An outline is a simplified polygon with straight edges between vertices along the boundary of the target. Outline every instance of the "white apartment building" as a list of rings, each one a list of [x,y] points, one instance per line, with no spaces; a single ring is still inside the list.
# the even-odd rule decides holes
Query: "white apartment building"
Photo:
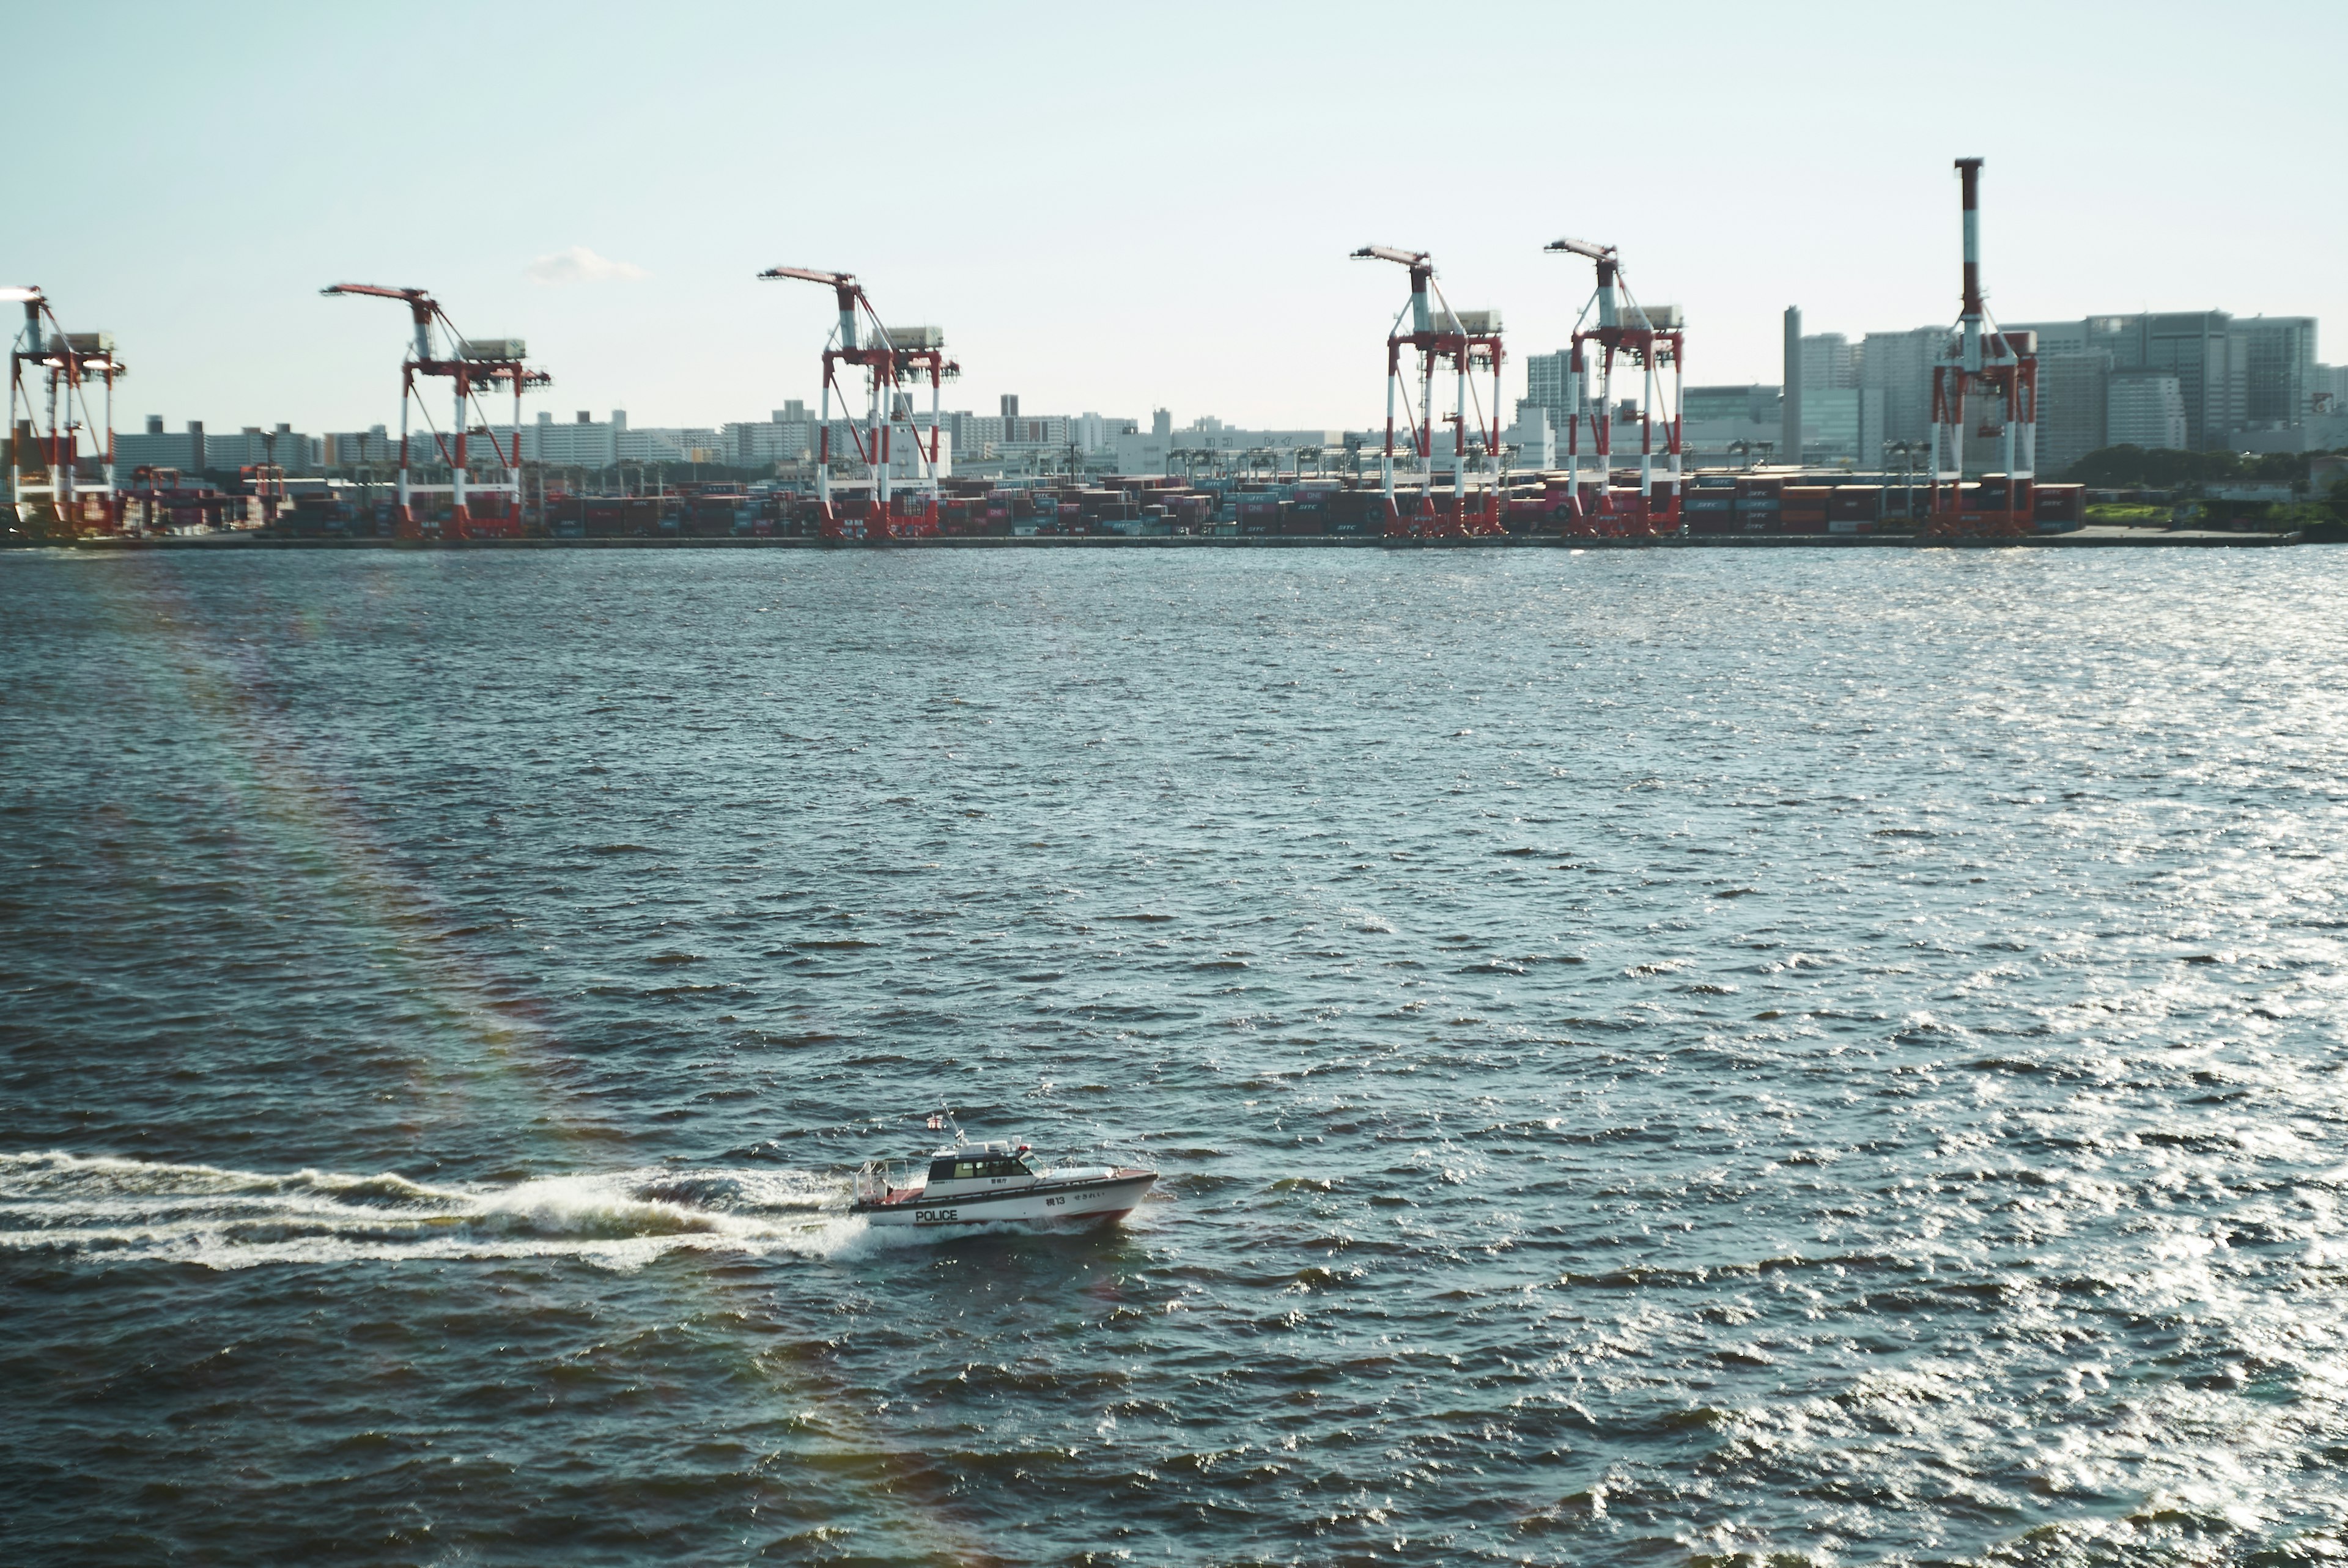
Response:
[[[580,410],[572,421],[558,423],[551,412],[540,411],[533,425],[524,426],[522,455],[525,459],[554,465],[594,468],[609,467],[619,460],[617,436],[627,428],[624,410],[613,410],[608,422],[594,422],[588,411]],[[510,429],[499,432],[510,440]]]
[[[1208,452],[1227,457],[1240,457],[1251,450],[1270,449],[1289,459],[1299,448],[1319,448],[1332,459],[1344,449],[1345,432],[1334,429],[1246,429],[1223,425],[1220,419],[1205,417],[1180,430],[1155,428],[1161,421],[1154,419],[1151,432],[1129,431],[1113,436],[1109,441],[1119,473],[1134,475],[1169,474],[1169,455],[1175,451]]]
[[[190,421],[184,433],[166,432],[161,415],[148,415],[141,432],[118,432],[115,446],[118,481],[128,484],[138,467],[171,468],[191,477],[205,468],[205,435],[202,421]]]
[[[1526,392],[1522,402],[1538,405],[1546,410],[1551,431],[1562,431],[1571,420],[1578,378],[1570,368],[1570,351],[1561,350],[1551,353],[1528,355],[1525,360]]]
[[[2186,399],[2178,375],[2134,370],[2112,373],[2106,397],[2106,440],[2113,446],[2130,445],[2147,449],[2185,449],[2190,442]]]
[[[776,462],[799,462],[812,456],[818,425],[798,405],[798,417],[789,417],[790,410],[775,410],[769,421],[731,423],[722,427],[722,443],[728,455],[725,461],[740,467],[764,467]]]
[[[273,432],[248,425],[236,434],[206,433],[202,441],[202,466],[209,471],[226,473],[244,467],[273,464],[283,468],[287,477],[315,475],[319,467],[320,444],[315,438],[292,431],[289,424],[280,423]],[[121,466],[120,443],[118,437],[118,471]]]
[[[1511,466],[1515,471],[1545,471],[1557,467],[1558,439],[1545,405],[1528,399],[1517,402],[1514,424],[1500,434],[1502,446],[1517,448]]]
[[[1803,392],[1851,390],[1859,386],[1859,372],[1862,349],[1855,348],[1843,333],[1831,333],[1806,335],[1800,339],[1800,378]]]

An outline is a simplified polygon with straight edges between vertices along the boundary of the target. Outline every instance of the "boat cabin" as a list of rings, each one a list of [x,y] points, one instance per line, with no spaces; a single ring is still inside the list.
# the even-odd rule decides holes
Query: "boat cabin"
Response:
[[[938,1150],[932,1157],[928,1173],[926,1193],[930,1197],[995,1190],[1033,1182],[1040,1173],[1029,1155],[1029,1145],[995,1142]]]

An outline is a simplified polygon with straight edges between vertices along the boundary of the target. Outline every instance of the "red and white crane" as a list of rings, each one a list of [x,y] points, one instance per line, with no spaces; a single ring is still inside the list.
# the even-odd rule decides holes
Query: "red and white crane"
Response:
[[[1569,371],[1573,385],[1567,447],[1569,528],[1577,533],[1637,538],[1675,533],[1680,527],[1684,431],[1682,415],[1684,333],[1674,310],[1659,324],[1630,292],[1616,247],[1562,238],[1544,247],[1545,251],[1591,259],[1596,265],[1597,289],[1578,317],[1570,343]],[[1642,372],[1635,415],[1642,434],[1637,496],[1616,497],[1612,481],[1613,373],[1618,359]],[[1581,439],[1586,425],[1596,460],[1595,496],[1584,499]],[[1656,497],[1654,437],[1660,422],[1668,465],[1665,494]],[[1591,404],[1589,364],[1592,343],[1597,349],[1597,396]],[[1668,402],[1659,398],[1668,382]]]
[[[116,486],[112,387],[124,370],[114,355],[110,333],[64,332],[40,287],[0,286],[0,302],[22,303],[24,322],[11,347],[9,375],[9,503],[12,518],[22,527],[28,497],[46,499],[57,529],[79,532],[87,502],[76,488],[80,431],[103,430],[101,526],[110,530],[120,524],[120,501]],[[94,380],[103,387],[102,412],[94,419],[87,390]],[[38,479],[29,482],[25,478],[27,445],[39,453]]]
[[[2018,539],[2033,533],[2036,415],[2036,364],[2034,334],[2002,332],[1986,311],[1980,268],[1979,179],[1983,159],[1956,159],[1962,186],[1962,270],[1961,314],[1942,360],[1933,367],[1931,449],[1931,483],[1926,534],[1929,538]],[[1969,395],[1985,415],[1982,433],[2002,436],[2003,481],[1993,507],[1965,492],[1962,459]]]
[[[525,344],[519,339],[467,340],[426,289],[339,283],[322,290],[323,294],[386,298],[406,303],[410,313],[415,338],[402,364],[402,397],[396,491],[396,531],[401,538],[421,538],[426,524],[414,507],[413,495],[441,488],[410,485],[410,402],[423,411],[441,462],[450,470],[451,512],[447,538],[520,537],[521,395],[526,389],[551,385],[551,374],[524,366]],[[474,490],[505,496],[496,517],[473,517],[469,489],[469,435],[477,428],[488,441],[506,476],[503,484],[475,486]],[[437,429],[417,387],[417,377],[446,377],[453,383],[453,423],[448,434]],[[510,453],[492,429],[480,394],[508,384],[513,395],[512,446]],[[436,323],[448,337],[448,357],[439,358],[433,341]]]
[[[1429,253],[1374,245],[1352,252],[1352,258],[1394,262],[1408,270],[1411,292],[1388,332],[1387,423],[1380,477],[1389,535],[1480,535],[1504,532],[1498,504],[1498,426],[1503,353],[1498,311],[1454,312],[1443,296]],[[1454,425],[1452,489],[1445,506],[1437,507],[1434,490],[1432,397],[1437,367],[1447,361],[1454,370],[1456,407],[1444,420]],[[1411,441],[1419,469],[1421,495],[1406,518],[1395,497],[1395,417],[1398,395],[1410,425]],[[1475,398],[1481,450],[1489,472],[1481,500],[1471,503],[1467,487],[1468,415],[1475,372],[1489,370],[1492,403],[1488,411]],[[1414,354],[1418,395],[1415,408],[1402,370],[1405,347]]]
[[[944,357],[942,331],[933,327],[885,327],[853,273],[778,266],[757,274],[761,280],[807,280],[833,289],[839,319],[823,350],[819,425],[816,475],[819,529],[824,538],[890,538],[934,536],[938,532],[940,485],[939,404],[941,382],[960,375],[959,365]],[[872,476],[872,500],[835,507],[829,489],[831,399],[839,390],[856,456]],[[893,432],[902,423],[914,451],[912,511],[891,494]],[[927,442],[911,428],[910,399],[899,395],[898,387],[926,374],[932,394]],[[860,422],[837,380],[839,364],[860,366],[867,372],[866,414]]]

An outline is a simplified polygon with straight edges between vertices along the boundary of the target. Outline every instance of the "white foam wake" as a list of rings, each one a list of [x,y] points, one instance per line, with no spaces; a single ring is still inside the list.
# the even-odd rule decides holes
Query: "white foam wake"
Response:
[[[554,1177],[503,1186],[421,1184],[394,1173],[360,1176],[309,1170],[277,1174],[48,1152],[0,1155],[0,1252],[40,1251],[91,1260],[152,1259],[232,1269],[266,1264],[393,1261],[427,1258],[577,1257],[627,1270],[678,1249],[834,1256],[878,1243],[862,1219],[847,1214],[843,1182],[804,1170],[657,1168]]]

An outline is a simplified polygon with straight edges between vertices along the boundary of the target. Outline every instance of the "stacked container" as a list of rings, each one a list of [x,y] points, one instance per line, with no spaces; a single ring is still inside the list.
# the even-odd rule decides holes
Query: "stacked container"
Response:
[[[1735,509],[1736,495],[1735,481],[1725,479],[1699,479],[1684,494],[1683,509],[1686,526],[1693,534],[1722,534],[1736,531],[1738,524]]]
[[[1737,478],[1735,508],[1742,532],[1775,532],[1778,529],[1784,484],[1780,477],[1747,477]]]
[[[1840,534],[1871,533],[1880,520],[1883,493],[1878,486],[1845,485],[1833,487],[1830,497],[1828,531]]]
[[[1979,493],[1978,507],[1967,506],[1963,509],[1968,512],[1978,510],[1983,513],[2003,513],[2008,509],[2009,479],[2003,474],[1985,475],[1977,488]],[[2033,480],[2025,478],[2011,481],[2014,493],[2013,509],[2024,516],[2031,515]]]
[[[2033,518],[2040,533],[2067,532],[2082,528],[2085,519],[2085,488],[2078,485],[2040,485],[2034,487]]]
[[[1282,531],[1282,520],[1289,505],[1272,491],[1241,493],[1238,499],[1237,514],[1241,532],[1248,534],[1277,533]]]
[[[1781,491],[1781,508],[1778,520],[1779,531],[1789,533],[1815,533],[1827,531],[1833,487],[1826,486],[1806,486],[1786,485]]]

